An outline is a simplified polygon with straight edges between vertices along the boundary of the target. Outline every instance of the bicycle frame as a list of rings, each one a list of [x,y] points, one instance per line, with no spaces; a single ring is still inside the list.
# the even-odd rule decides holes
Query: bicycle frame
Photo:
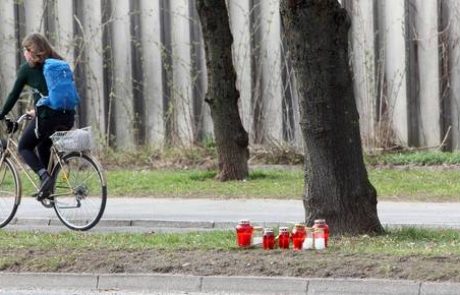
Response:
[[[37,183],[34,179],[29,168],[26,168],[19,156],[17,151],[18,145],[18,143],[12,138],[12,134],[8,134],[8,138],[6,140],[7,144],[3,151],[0,161],[0,164],[2,164],[5,158],[8,157],[13,160],[13,164],[21,170],[19,171],[23,171],[28,179],[35,189],[37,192],[39,189],[39,187]],[[11,148],[11,145],[15,146],[13,147],[15,148]]]
[[[50,148],[50,158],[47,169],[53,182],[53,188],[50,195],[38,200],[45,208],[54,208],[57,216],[65,226],[73,230],[89,230],[98,223],[104,213],[107,197],[107,182],[103,168],[91,154],[90,149],[69,148],[65,150],[59,140],[63,138],[72,139],[72,131],[64,132],[60,134],[57,132],[50,137],[53,142]],[[0,167],[5,167],[5,179],[10,179],[10,183],[14,183],[13,192],[6,189],[4,202],[5,206],[0,206],[0,227],[7,225],[12,219],[20,203],[23,190],[20,172],[24,172],[25,176],[33,186],[37,193],[31,196],[40,197],[40,186],[37,178],[32,171],[22,160],[18,152],[18,141],[14,134],[23,121],[32,119],[29,115],[23,115],[16,120],[7,120],[6,142],[0,154]],[[81,132],[87,132],[88,127],[84,127]],[[3,174],[0,181],[3,185]],[[84,136],[91,136],[90,133]]]
[[[40,188],[33,176],[31,169],[27,167],[20,158],[18,151],[18,142],[13,138],[14,132],[10,132],[6,140],[6,146],[1,154],[0,165],[1,165],[6,157],[8,157],[13,160],[13,164],[25,173],[26,177],[33,186],[38,193]],[[54,167],[57,162],[63,167],[61,157],[59,153],[54,146],[51,146],[51,153],[49,162],[47,168],[49,174],[51,174]],[[26,120],[24,116],[24,120]]]

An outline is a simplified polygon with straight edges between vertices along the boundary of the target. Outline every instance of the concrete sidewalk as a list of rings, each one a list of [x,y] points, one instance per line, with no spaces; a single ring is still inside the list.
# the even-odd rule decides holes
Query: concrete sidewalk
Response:
[[[20,289],[36,288],[54,290],[76,289],[82,292],[96,290],[106,290],[119,291],[121,295],[125,291],[152,292],[168,294],[179,292],[186,294],[198,292],[203,294],[293,294],[316,295],[330,295],[334,294],[347,295],[365,294],[376,295],[458,295],[460,291],[460,283],[431,283],[411,281],[380,280],[368,279],[364,280],[354,279],[321,279],[274,277],[230,277],[208,276],[165,275],[157,274],[66,274],[44,273],[22,273],[18,274],[6,273],[0,273],[0,293],[11,288]]]

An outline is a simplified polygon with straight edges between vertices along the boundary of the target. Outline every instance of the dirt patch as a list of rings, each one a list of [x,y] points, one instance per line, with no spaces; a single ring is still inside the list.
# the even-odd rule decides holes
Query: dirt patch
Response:
[[[0,262],[0,271],[15,272],[56,272],[125,273],[160,273],[202,275],[206,276],[215,275],[287,276],[292,277],[349,278],[403,279],[425,281],[441,281],[460,282],[460,272],[458,268],[460,257],[447,255],[430,257],[422,256],[406,256],[358,254],[348,255],[335,253],[310,251],[301,252],[274,250],[270,251],[258,250],[240,250],[236,251],[210,250],[158,250],[128,251],[106,250],[108,251],[53,249],[48,251],[28,249],[12,249],[2,251]]]

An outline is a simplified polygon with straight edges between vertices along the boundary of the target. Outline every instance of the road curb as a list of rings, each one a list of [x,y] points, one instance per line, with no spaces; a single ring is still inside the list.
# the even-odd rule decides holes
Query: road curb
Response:
[[[138,219],[101,219],[95,228],[138,228],[163,229],[203,230],[225,230],[234,229],[238,222],[226,221],[222,221],[218,222],[214,221],[192,221],[170,220]],[[9,223],[9,226],[29,226],[33,225],[40,226],[63,226],[62,222],[57,217],[53,218],[15,218]],[[456,224],[387,224],[383,223],[382,226],[390,228],[404,228],[411,227],[418,228],[437,229],[441,228],[448,229],[459,229],[460,226]],[[293,225],[292,223],[280,222],[260,222],[254,221],[258,226],[276,228],[283,226],[289,227]]]
[[[171,228],[194,229],[234,229],[238,222],[238,221],[233,222],[227,221],[222,222],[210,221],[191,221],[169,220],[139,219],[133,219],[129,220],[125,219],[101,219],[97,225],[97,227],[137,227],[160,228]],[[57,226],[63,225],[57,217],[55,218],[14,218],[9,224],[10,226],[21,225]],[[290,223],[286,223],[260,222],[259,225],[265,227],[271,227],[290,226]]]
[[[29,288],[48,289],[120,290],[131,291],[147,291],[166,292],[170,291],[189,292],[236,292],[246,294],[302,294],[309,295],[332,294],[352,295],[356,294],[401,295],[456,295],[460,289],[460,283],[442,283],[420,282],[404,280],[350,279],[330,279],[308,278],[278,277],[199,276],[187,275],[152,274],[86,274],[64,273],[0,273],[0,289],[25,289]]]

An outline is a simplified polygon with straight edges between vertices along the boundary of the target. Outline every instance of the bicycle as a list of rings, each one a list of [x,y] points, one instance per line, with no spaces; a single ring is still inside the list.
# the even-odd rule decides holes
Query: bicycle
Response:
[[[90,127],[66,131],[57,131],[50,137],[53,143],[51,147],[51,156],[48,165],[48,171],[54,183],[50,196],[40,201],[45,208],[53,208],[61,222],[70,229],[81,231],[89,230],[99,222],[105,210],[107,195],[107,186],[105,173],[98,161],[89,153],[92,142]],[[26,169],[19,157],[17,150],[18,144],[13,135],[24,121],[33,119],[30,115],[24,114],[15,120],[5,119],[7,138],[0,141],[0,229],[11,222],[20,204],[22,193],[22,185],[19,171],[23,171],[37,192],[32,196],[37,196],[39,192],[39,186],[31,174],[30,169]]]

